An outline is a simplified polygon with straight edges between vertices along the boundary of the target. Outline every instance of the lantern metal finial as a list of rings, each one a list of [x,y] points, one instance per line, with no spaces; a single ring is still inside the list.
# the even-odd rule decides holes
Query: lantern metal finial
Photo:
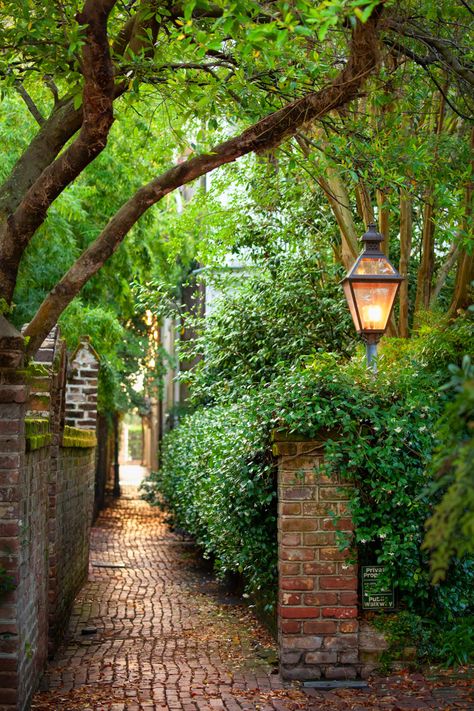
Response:
[[[382,234],[378,232],[377,227],[375,223],[369,223],[366,233],[362,236],[361,240],[364,244],[365,252],[380,252],[380,244],[385,240]]]

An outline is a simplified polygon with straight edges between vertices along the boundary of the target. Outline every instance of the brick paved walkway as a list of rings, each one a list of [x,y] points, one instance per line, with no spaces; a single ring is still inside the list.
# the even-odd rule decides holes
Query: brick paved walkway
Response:
[[[126,487],[122,498],[102,513],[93,530],[90,579],[76,600],[69,631],[64,644],[49,667],[40,693],[36,694],[31,708],[37,711],[138,711],[165,709],[180,711],[254,710],[275,711],[350,709],[435,709],[474,708],[461,694],[464,682],[449,690],[434,691],[421,675],[394,676],[388,680],[375,680],[367,691],[309,692],[283,684],[276,671],[274,642],[244,607],[225,595],[199,565],[191,542],[170,531],[158,510],[137,499],[136,489]]]

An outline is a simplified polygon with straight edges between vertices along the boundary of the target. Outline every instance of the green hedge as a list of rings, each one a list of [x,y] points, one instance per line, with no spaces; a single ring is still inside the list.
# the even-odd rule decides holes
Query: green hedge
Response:
[[[194,535],[207,554],[214,556],[218,572],[240,571],[247,580],[249,591],[263,589],[271,600],[275,588],[276,568],[275,488],[270,457],[270,433],[275,428],[315,437],[321,428],[337,433],[325,445],[325,466],[357,484],[350,504],[356,530],[354,542],[340,536],[340,548],[355,544],[360,560],[386,565],[402,606],[423,615],[440,616],[463,613],[474,608],[474,567],[470,559],[453,560],[446,581],[433,587],[430,582],[428,553],[422,550],[425,522],[437,500],[427,488],[427,469],[435,443],[436,424],[450,396],[439,389],[448,376],[447,364],[466,348],[472,333],[472,325],[460,319],[454,325],[440,329],[439,324],[424,328],[412,342],[390,341],[380,359],[377,379],[367,371],[362,357],[343,363],[330,354],[317,355],[307,367],[282,365],[265,388],[256,388],[250,384],[235,404],[222,401],[185,417],[164,441],[162,470],[149,481],[147,498],[156,502],[162,497],[179,525]]]
[[[169,433],[164,440],[162,469],[145,481],[145,497],[152,503],[162,503],[172,512],[176,523],[194,536],[206,556],[214,558],[218,574],[239,573],[243,575],[250,593],[266,593],[268,604],[273,603],[276,581],[276,509],[275,472],[268,429],[260,425],[249,411],[240,403],[236,405],[221,405],[201,410],[184,418],[178,428]]]

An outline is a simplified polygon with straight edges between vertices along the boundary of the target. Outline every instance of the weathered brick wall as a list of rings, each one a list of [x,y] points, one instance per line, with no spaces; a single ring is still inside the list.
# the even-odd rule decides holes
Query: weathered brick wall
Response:
[[[64,426],[67,360],[66,347],[59,337],[59,332],[56,328],[54,334],[54,341],[50,350],[48,341],[44,343],[37,356],[50,363],[50,405],[49,422],[51,434],[49,481],[48,542],[49,582],[48,596],[49,604],[49,628],[48,649],[49,655],[53,654],[58,641],[58,615],[57,610],[61,605],[61,589],[58,578],[58,549],[60,545],[59,529],[60,525],[60,511],[57,500],[63,475],[60,463],[60,448]]]
[[[373,634],[368,625],[364,625],[363,636],[359,632],[358,595],[358,567],[350,563],[346,553],[340,551],[337,542],[336,529],[350,533],[353,524],[347,511],[350,484],[340,481],[337,475],[326,476],[321,470],[323,442],[276,435],[274,450],[278,458],[279,617],[278,618],[281,672],[285,678],[301,680],[334,680],[363,678],[372,670],[383,643],[383,638]]]
[[[52,350],[49,342],[44,343],[40,352],[41,361],[51,361],[52,367],[50,421],[53,435],[49,493],[49,653],[54,652],[67,624],[74,598],[87,576],[89,548],[89,538],[94,500],[95,456],[95,435],[98,359],[86,338],[81,341],[72,358],[71,363],[67,364],[64,345],[56,335]],[[70,426],[76,422],[80,423],[80,430]],[[90,377],[84,374],[85,369],[94,374]]]
[[[21,479],[20,499],[21,503],[20,536],[20,561],[19,584],[17,590],[17,602],[19,662],[18,666],[19,686],[18,698],[26,705],[41,673],[47,658],[48,636],[48,482],[50,461],[48,445],[26,453]]]
[[[63,438],[66,359],[64,348],[56,331],[52,333],[37,356],[43,366],[23,368],[24,342],[20,334],[0,315],[0,565],[13,577],[16,588],[0,598],[0,710],[25,711],[48,656],[48,625],[53,643],[67,620],[72,600],[87,574],[88,542],[93,503],[95,460],[95,432],[69,430]],[[91,410],[87,410],[86,420],[91,420]]]
[[[48,576],[47,526],[48,504],[49,440],[48,435],[34,439],[37,448],[30,450],[27,446],[25,422],[29,390],[26,373],[23,369],[23,338],[4,319],[0,319],[0,565],[8,571],[15,583],[15,590],[1,597],[0,607],[0,708],[25,709],[46,659],[47,652]]]
[[[88,338],[83,338],[70,360],[66,393],[66,424],[83,429],[95,429],[97,420],[97,397],[99,362],[99,357],[91,346]]]
[[[50,643],[53,649],[61,637],[68,621],[73,601],[75,596],[87,577],[89,552],[89,539],[94,499],[95,452],[94,447],[70,446],[59,448],[59,470],[61,474],[56,492],[56,533],[55,566],[50,572],[55,584],[55,597],[51,612]]]
[[[17,583],[20,577],[21,503],[22,470],[24,466],[25,446],[24,418],[27,389],[16,375],[16,367],[21,366],[23,357],[23,346],[20,334],[16,335],[0,315],[0,525],[0,565]],[[1,595],[0,603],[0,707],[15,708],[19,682],[19,666],[18,643],[20,638],[19,621],[17,615],[17,602],[22,590],[18,588],[12,593]]]

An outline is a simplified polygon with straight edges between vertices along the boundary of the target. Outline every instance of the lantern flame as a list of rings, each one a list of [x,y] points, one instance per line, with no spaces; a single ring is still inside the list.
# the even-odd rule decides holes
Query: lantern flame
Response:
[[[383,311],[380,305],[369,305],[363,308],[363,319],[369,329],[377,329],[383,327]]]

